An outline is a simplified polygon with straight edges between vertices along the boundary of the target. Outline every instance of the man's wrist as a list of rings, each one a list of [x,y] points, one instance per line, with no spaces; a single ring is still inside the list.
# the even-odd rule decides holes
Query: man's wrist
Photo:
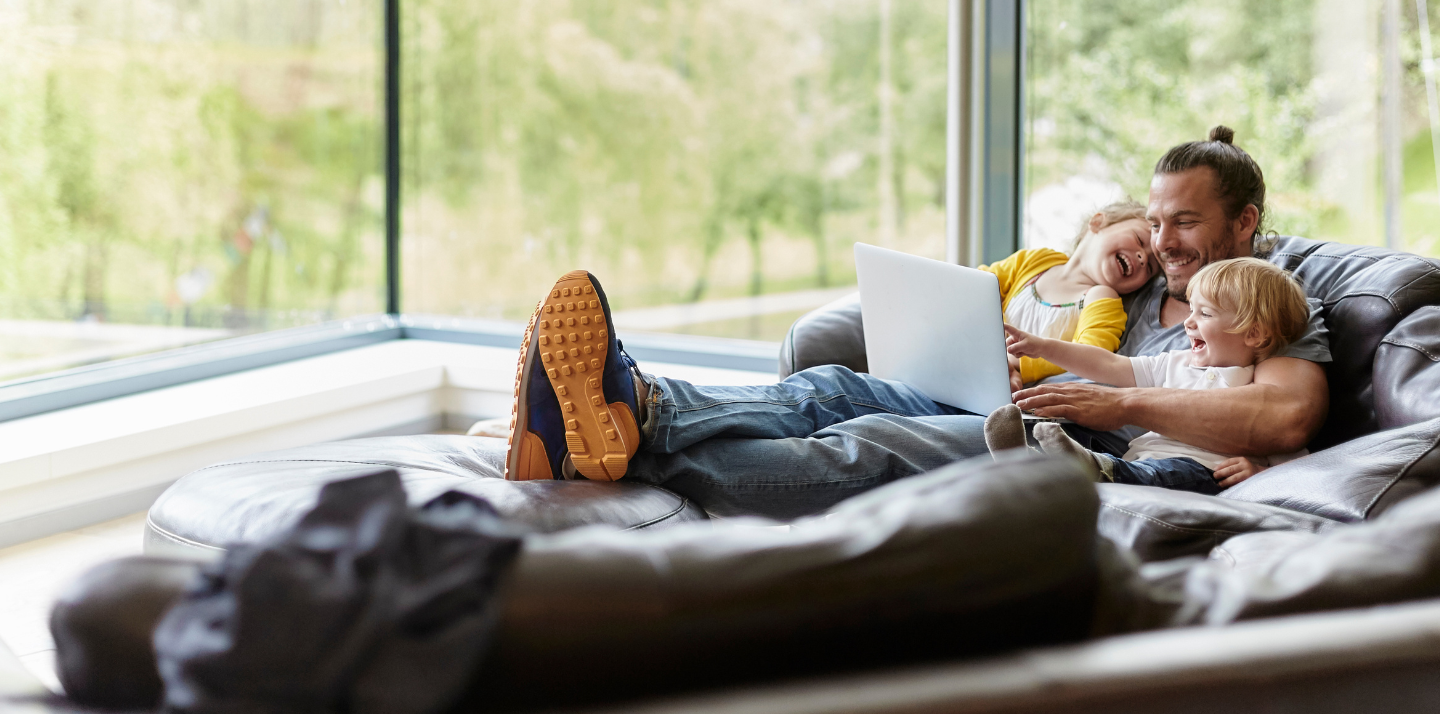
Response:
[[[1120,409],[1131,421],[1130,423],[1140,425],[1148,419],[1147,409],[1149,402],[1148,395],[1149,389],[1141,388],[1116,389],[1119,394],[1117,401]]]
[[[1164,390],[1151,387],[1144,388],[1130,388],[1115,390],[1120,393],[1118,400],[1120,408],[1131,424],[1153,431],[1159,431],[1151,426],[1154,422],[1155,412],[1154,408],[1160,395]]]

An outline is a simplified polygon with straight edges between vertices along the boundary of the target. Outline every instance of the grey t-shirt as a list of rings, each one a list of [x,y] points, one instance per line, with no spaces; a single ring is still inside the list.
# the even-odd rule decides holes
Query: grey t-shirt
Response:
[[[1182,321],[1167,328],[1160,325],[1160,311],[1164,304],[1166,283],[1162,274],[1158,275],[1145,286],[1125,298],[1123,303],[1127,314],[1127,323],[1117,354],[1126,356],[1157,355],[1170,351],[1190,348]],[[1304,335],[1278,354],[1319,363],[1332,361],[1328,340],[1328,333],[1321,316],[1322,303],[1318,299],[1308,298],[1310,313],[1309,325]],[[1148,430],[1131,425],[1112,432],[1094,432],[1090,449],[1110,452],[1118,456],[1125,453],[1131,440]],[[1047,383],[1065,381],[1085,381],[1066,373],[1043,381]]]

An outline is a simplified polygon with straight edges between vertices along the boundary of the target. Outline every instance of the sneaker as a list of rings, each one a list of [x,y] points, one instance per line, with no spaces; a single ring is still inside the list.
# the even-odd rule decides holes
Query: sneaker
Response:
[[[629,460],[639,448],[638,407],[635,395],[635,366],[613,334],[609,306],[598,281],[586,271],[578,270],[565,274],[539,304],[527,327],[521,347],[516,382],[516,396],[506,462],[507,480],[564,479],[562,465],[567,454],[577,472],[591,480],[617,480],[626,473]]]

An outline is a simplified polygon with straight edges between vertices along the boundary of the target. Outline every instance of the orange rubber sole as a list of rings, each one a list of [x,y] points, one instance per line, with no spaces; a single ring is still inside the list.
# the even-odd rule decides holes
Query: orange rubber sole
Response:
[[[558,401],[564,421],[565,444],[577,472],[591,480],[616,480],[625,475],[631,457],[639,447],[639,433],[634,416],[623,402],[606,403],[601,379],[605,367],[610,333],[599,298],[586,270],[574,270],[563,276],[541,302],[527,329],[517,376],[517,403],[512,415],[511,457],[507,459],[507,479],[550,478],[548,462],[535,464],[546,456],[539,438],[525,430],[524,407],[518,398],[524,391],[526,351],[534,349]]]
[[[530,480],[549,480],[555,478],[541,437],[525,429],[528,423],[527,404],[528,375],[526,368],[526,358],[532,348],[534,330],[543,304],[543,300],[532,316],[523,336],[519,351],[511,416],[504,475],[507,480],[517,481]]]

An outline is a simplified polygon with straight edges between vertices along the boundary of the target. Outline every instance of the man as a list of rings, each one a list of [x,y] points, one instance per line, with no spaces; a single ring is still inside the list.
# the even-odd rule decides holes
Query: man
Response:
[[[610,314],[597,279],[581,270],[565,275],[539,307],[521,349],[515,416],[507,462],[507,478],[626,478],[664,485],[719,515],[756,514],[786,519],[814,512],[881,484],[986,453],[982,417],[932,401],[912,388],[832,365],[806,369],[772,386],[708,387],[640,374],[609,330]],[[1046,384],[1016,393],[1018,406],[1044,416],[1064,416],[1077,423],[1071,434],[1091,449],[1122,455],[1131,436],[1153,430],[1212,451],[1242,455],[1289,453],[1303,448],[1323,422],[1329,398],[1324,373],[1317,363],[1330,360],[1316,304],[1312,302],[1312,330],[1285,353],[1260,365],[1250,386],[1202,393],[1186,390],[1112,388],[1080,383]],[[1164,277],[1130,297],[1127,331],[1119,352],[1131,356],[1188,348],[1181,324],[1189,310],[1183,299],[1189,279],[1209,262],[1255,253],[1265,215],[1263,174],[1252,158],[1232,143],[1233,131],[1217,126],[1208,140],[1175,146],[1157,163],[1148,206],[1153,246],[1164,265]]]

